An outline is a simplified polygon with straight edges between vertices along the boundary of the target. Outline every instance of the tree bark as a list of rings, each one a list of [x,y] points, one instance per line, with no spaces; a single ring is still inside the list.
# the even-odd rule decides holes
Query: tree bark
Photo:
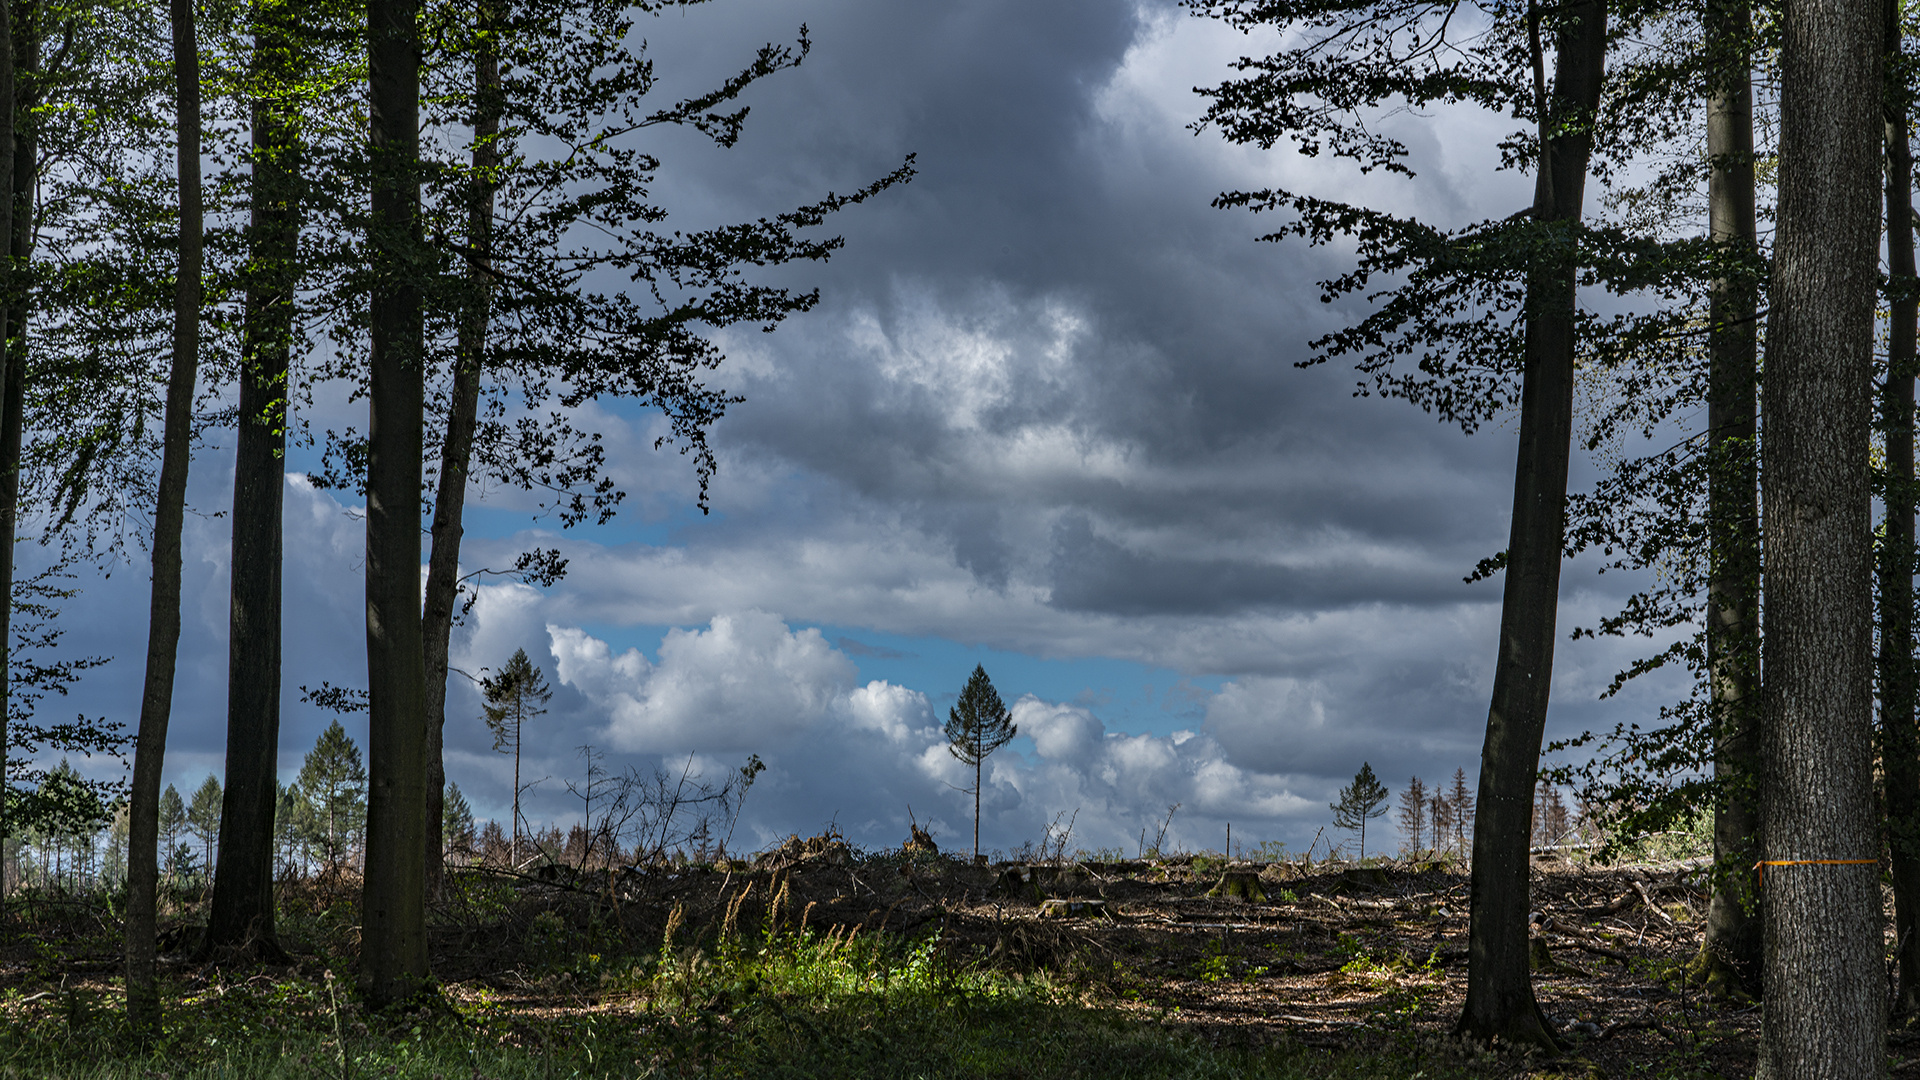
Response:
[[[1695,978],[1720,997],[1749,997],[1760,990],[1761,939],[1754,863],[1758,849],[1757,762],[1759,714],[1759,639],[1758,580],[1760,569],[1756,456],[1757,366],[1756,281],[1734,268],[1713,281],[1710,299],[1708,422],[1709,502],[1707,513],[1710,551],[1706,630],[1717,799],[1714,818],[1715,874],[1702,949],[1694,965]],[[1716,0],[1708,8],[1711,89],[1708,103],[1709,235],[1733,260],[1752,251],[1756,241],[1749,5],[1743,0]]]
[[[1559,1050],[1532,992],[1527,931],[1532,798],[1550,694],[1571,437],[1575,336],[1575,243],[1592,143],[1589,121],[1597,108],[1606,56],[1606,0],[1575,0],[1556,16],[1554,93],[1541,122],[1541,159],[1537,178],[1533,227],[1553,229],[1558,254],[1541,259],[1528,273],[1522,406],[1514,500],[1494,687],[1484,743],[1473,847],[1468,990],[1457,1033],[1481,1044],[1519,1044]]]
[[[1915,295],[1916,280],[1909,117],[1898,88],[1890,88],[1885,122],[1886,166],[1885,206],[1890,298],[1888,372],[1881,399],[1881,422],[1885,431],[1887,484],[1884,499],[1886,518],[1879,565],[1881,643],[1880,664],[1882,758],[1886,788],[1898,966],[1897,1011],[1905,1015],[1920,1009],[1920,883],[1920,732],[1916,731],[1916,691],[1914,666],[1913,589],[1915,522],[1914,459],[1914,389],[1917,319],[1920,315],[1920,298]],[[1887,0],[1883,12],[1886,56],[1897,57],[1903,44],[1898,5]]]
[[[11,7],[0,1],[0,156],[0,160],[11,160],[16,146],[16,88]],[[9,788],[6,782],[10,732],[8,728],[11,648],[9,601],[0,612],[0,849],[9,831],[6,826],[5,805]],[[11,169],[0,170],[0,236],[11,236],[14,207]],[[0,260],[0,326],[6,325],[5,310],[16,282],[11,261]],[[0,388],[20,377],[19,372],[10,368],[10,350],[0,345]],[[5,896],[5,868],[0,866],[0,898]],[[11,593],[11,550],[7,555],[9,598]],[[12,521],[9,517],[6,537],[10,542]],[[0,399],[4,399],[4,388],[0,390]]]
[[[10,741],[11,609],[15,571],[13,549],[17,526],[25,382],[28,377],[26,331],[29,302],[14,277],[15,288],[5,295],[4,319],[7,379],[0,395],[0,541],[0,632],[0,851],[13,831],[4,814],[8,794],[6,749]],[[11,167],[11,212],[7,237],[14,270],[24,268],[31,256],[33,204],[38,175],[37,140],[31,123],[21,124],[17,118],[27,116],[41,94],[38,82],[40,49],[38,7],[30,0],[21,0],[10,8],[15,123]],[[0,868],[0,896],[4,895],[5,868]]]
[[[368,4],[370,142],[373,170],[370,241],[375,273],[371,302],[366,581],[369,688],[369,794],[360,984],[368,1003],[377,1010],[404,1003],[427,991],[429,976],[424,925],[426,691],[420,599],[420,516],[423,380],[418,171],[419,41],[417,0],[374,0]]]
[[[250,951],[277,958],[281,953],[274,931],[272,852],[280,720],[282,520],[287,392],[300,223],[297,146],[279,91],[294,73],[287,69],[295,32],[288,6],[264,2],[255,8],[253,73],[264,93],[252,103],[249,252],[232,521],[227,752],[217,866],[204,952]]]
[[[162,1022],[155,966],[158,871],[158,808],[181,625],[182,530],[191,445],[193,395],[197,374],[203,263],[203,219],[200,160],[200,103],[197,40],[192,0],[170,0],[170,13],[177,111],[178,255],[171,365],[165,408],[162,462],[155,507],[149,637],[144,685],[129,800],[127,867],[128,896],[124,929],[128,1026],[143,1041],[159,1038]]]
[[[1798,0],[1786,7],[1782,29],[1778,217],[1762,400],[1764,525],[1767,583],[1763,643],[1762,834],[1766,861],[1764,879],[1765,1000],[1758,1075],[1772,1079],[1885,1075],[1885,1005],[1872,770],[1873,644],[1871,509],[1868,460],[1878,252],[1883,19],[1882,7],[1839,0]],[[1839,865],[1809,860],[1863,860]]]
[[[477,186],[468,219],[468,307],[459,329],[452,389],[435,498],[424,616],[425,657],[427,677],[427,826],[431,830],[425,869],[428,896],[439,897],[444,875],[444,844],[440,840],[445,784],[443,741],[452,612],[457,598],[464,501],[471,460],[488,323],[492,276],[492,242],[495,199],[492,175],[500,160],[495,142],[499,134],[498,3],[487,0],[478,7],[479,40],[475,60],[475,98],[473,166]]]

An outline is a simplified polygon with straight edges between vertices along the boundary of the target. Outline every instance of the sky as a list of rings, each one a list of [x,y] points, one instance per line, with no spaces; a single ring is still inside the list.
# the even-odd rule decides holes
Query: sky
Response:
[[[523,647],[556,691],[548,713],[527,727],[528,817],[570,824],[586,745],[614,769],[690,766],[718,780],[755,753],[768,765],[745,801],[732,847],[746,851],[831,826],[870,849],[902,843],[912,814],[948,849],[971,842],[970,779],[939,730],[974,665],[986,667],[1021,732],[985,765],[981,845],[1006,852],[1072,823],[1071,847],[1132,853],[1165,824],[1167,845],[1206,850],[1279,841],[1295,852],[1334,837],[1328,804],[1365,761],[1392,788],[1477,772],[1493,666],[1501,584],[1461,579],[1506,542],[1517,417],[1466,436],[1405,404],[1355,396],[1356,374],[1336,365],[1298,369],[1312,339],[1365,313],[1363,298],[1323,306],[1314,283],[1348,268],[1351,249],[1256,242],[1266,221],[1208,205],[1221,190],[1282,185],[1463,224],[1527,204],[1531,181],[1494,168],[1506,121],[1469,114],[1397,115],[1383,122],[1413,148],[1419,181],[1359,176],[1328,160],[1239,147],[1189,127],[1234,57],[1271,48],[1157,0],[966,0],[717,0],[641,21],[666,101],[714,84],[805,22],[814,48],[803,64],[751,90],[745,135],[731,150],[667,132],[650,148],[662,161],[655,197],[680,228],[754,219],[866,184],[917,154],[915,180],[828,222],[847,244],[832,260],[763,277],[822,292],[819,306],[766,335],[751,327],[719,335],[727,358],[713,381],[744,397],[711,432],[720,466],[704,516],[688,459],[652,448],[660,421],[629,402],[585,406],[628,500],[612,524],[563,529],[516,491],[473,491],[463,565],[504,567],[529,546],[561,548],[570,571],[554,588],[488,583],[453,641],[453,666],[475,676]],[[287,475],[282,770],[289,780],[331,716],[299,701],[301,685],[365,685],[360,523],[352,499],[307,482],[312,454],[295,449]],[[231,448],[215,434],[193,462],[180,673],[166,774],[185,791],[222,766]],[[1603,702],[1600,691],[1645,643],[1564,639],[1611,610],[1640,582],[1574,561],[1565,576],[1549,738],[1650,719],[1680,688],[1654,680]],[[135,721],[148,581],[138,561],[88,579],[61,619],[75,648],[109,656],[63,707]],[[493,748],[472,683],[456,674],[448,693],[447,768],[480,816],[505,818],[513,763]],[[353,411],[322,399],[317,427]],[[1594,463],[1576,459],[1574,486],[1592,481]],[[364,747],[364,715],[346,725]]]

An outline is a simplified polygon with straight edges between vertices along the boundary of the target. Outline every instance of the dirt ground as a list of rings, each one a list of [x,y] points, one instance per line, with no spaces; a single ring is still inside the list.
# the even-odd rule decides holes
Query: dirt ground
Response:
[[[1091,998],[1191,1028],[1212,1039],[1257,1042],[1278,1039],[1323,1046],[1408,1042],[1453,1050],[1447,1033],[1460,1010],[1466,980],[1468,878],[1441,864],[1416,863],[1361,867],[1231,863],[1207,858],[976,866],[925,852],[856,857],[833,837],[796,840],[757,859],[721,867],[582,875],[559,870],[546,888],[618,902],[636,940],[660,933],[674,908],[691,932],[732,921],[739,927],[807,925],[821,931],[919,933],[938,926],[943,948],[957,956],[1023,969],[1049,969],[1088,989]],[[1757,1005],[1715,1002],[1685,983],[1684,967],[1699,947],[1706,906],[1705,867],[1695,862],[1598,868],[1537,859],[1533,889],[1536,991],[1543,1009],[1579,1060],[1553,1066],[1555,1072],[1752,1075],[1759,1018]],[[461,978],[459,950],[446,940],[436,970],[444,979]],[[491,983],[484,956],[476,953],[468,977]],[[1895,1075],[1920,1075],[1920,1064],[1902,1062]],[[1896,1054],[1907,1036],[1894,1033]]]

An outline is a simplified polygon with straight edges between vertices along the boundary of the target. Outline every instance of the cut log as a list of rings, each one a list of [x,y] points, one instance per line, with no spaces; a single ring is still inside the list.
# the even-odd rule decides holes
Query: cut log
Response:
[[[1109,917],[1105,901],[1094,899],[1080,900],[1058,899],[1050,899],[1042,902],[1038,915],[1042,918],[1104,918]]]

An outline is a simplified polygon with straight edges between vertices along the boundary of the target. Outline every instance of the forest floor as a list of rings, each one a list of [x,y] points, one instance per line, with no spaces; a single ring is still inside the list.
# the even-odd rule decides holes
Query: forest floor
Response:
[[[441,994],[435,1007],[397,1018],[366,1015],[351,1002],[356,893],[344,883],[282,888],[280,933],[292,966],[215,966],[192,958],[197,903],[180,903],[162,936],[171,997],[166,1042],[143,1057],[121,1027],[117,925],[107,898],[30,895],[14,900],[0,950],[0,1077],[403,1076],[497,1080],[513,1077],[756,1076],[1752,1076],[1759,1009],[1710,1000],[1684,978],[1705,918],[1704,870],[1697,862],[1601,867],[1535,862],[1536,995],[1571,1053],[1559,1059],[1467,1053],[1447,1036],[1465,990],[1468,879],[1442,864],[1245,864],[1210,858],[976,866],[928,852],[858,853],[829,836],[793,841],[752,861],[586,872],[561,865],[526,874],[456,873],[433,921],[432,954]],[[1920,1075],[1920,1038],[1897,1030],[1889,1041],[1894,1075]]]

